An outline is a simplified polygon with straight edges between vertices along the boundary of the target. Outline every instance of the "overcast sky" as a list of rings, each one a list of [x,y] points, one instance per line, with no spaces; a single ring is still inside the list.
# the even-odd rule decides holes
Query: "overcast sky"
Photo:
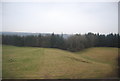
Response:
[[[30,32],[49,33],[53,33],[51,32],[58,33],[65,33],[69,34],[76,33],[86,33],[90,32],[97,33],[118,33],[118,3],[116,2],[87,2],[69,3],[42,3],[36,2],[38,3],[32,2],[6,2],[2,3],[2,31],[21,32]]]

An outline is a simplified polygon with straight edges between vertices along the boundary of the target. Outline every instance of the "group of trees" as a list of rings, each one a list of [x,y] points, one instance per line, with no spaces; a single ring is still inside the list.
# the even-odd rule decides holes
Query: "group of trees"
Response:
[[[85,48],[94,47],[119,47],[120,45],[120,35],[118,34],[112,34],[112,33],[107,35],[101,34],[97,34],[90,33],[86,34],[83,35],[79,34],[78,34],[71,36],[67,39],[66,46],[67,44],[67,49],[71,51],[78,51]]]
[[[20,46],[24,46],[39,47],[54,48],[61,48],[61,50],[64,46],[63,47],[64,41],[63,36],[61,35],[57,35],[53,33],[54,34],[49,34],[44,36],[40,34],[38,35],[31,35],[25,36],[11,35],[2,35],[2,44],[9,45]]]
[[[56,48],[72,51],[77,51],[81,50],[85,48],[94,47],[120,47],[120,35],[118,34],[112,34],[112,33],[107,35],[101,34],[96,34],[92,33],[84,34],[83,35],[79,34],[72,35],[67,38],[64,38],[62,33],[61,35],[52,33],[53,34],[49,34],[44,36],[40,34],[38,35],[21,36],[14,35],[10,36],[12,35],[2,35],[2,44],[10,45],[21,46],[25,46],[40,47],[52,48]]]

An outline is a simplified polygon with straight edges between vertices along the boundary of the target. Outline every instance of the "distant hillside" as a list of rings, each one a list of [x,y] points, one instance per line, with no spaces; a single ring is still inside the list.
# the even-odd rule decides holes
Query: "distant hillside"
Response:
[[[6,35],[15,35],[22,36],[35,35],[39,35],[40,34],[44,36],[46,35],[50,35],[52,33],[33,33],[21,32],[0,32],[0,36],[1,34]],[[65,38],[67,38],[71,35],[69,34],[63,34],[64,39]]]

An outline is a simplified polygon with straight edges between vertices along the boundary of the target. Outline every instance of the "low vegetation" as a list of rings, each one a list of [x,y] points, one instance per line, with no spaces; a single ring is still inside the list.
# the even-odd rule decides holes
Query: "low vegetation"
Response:
[[[118,63],[117,65],[118,59],[117,61],[118,55],[118,48],[106,47],[98,47],[85,49],[79,52],[71,52],[63,50],[52,48],[47,48],[29,47],[19,47],[13,46],[3,45],[3,49],[2,47],[3,53],[3,72],[2,76],[4,79],[7,78],[17,79],[21,78],[26,79],[24,78],[38,79],[71,79],[90,78],[118,78]]]

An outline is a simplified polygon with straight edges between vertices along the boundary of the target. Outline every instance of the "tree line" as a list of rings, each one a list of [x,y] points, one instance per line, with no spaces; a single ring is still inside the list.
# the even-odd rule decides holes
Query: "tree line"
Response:
[[[88,34],[78,34],[72,35],[67,38],[65,38],[64,39],[63,34],[57,34],[51,33],[53,34],[49,34],[44,36],[40,34],[38,35],[21,36],[15,35],[2,35],[2,44],[8,45],[21,46],[26,46],[39,47],[52,48],[56,48],[72,51],[79,51],[86,48],[93,47],[120,47],[120,36],[119,34],[115,34],[111,33],[106,35],[102,34],[86,33]]]

